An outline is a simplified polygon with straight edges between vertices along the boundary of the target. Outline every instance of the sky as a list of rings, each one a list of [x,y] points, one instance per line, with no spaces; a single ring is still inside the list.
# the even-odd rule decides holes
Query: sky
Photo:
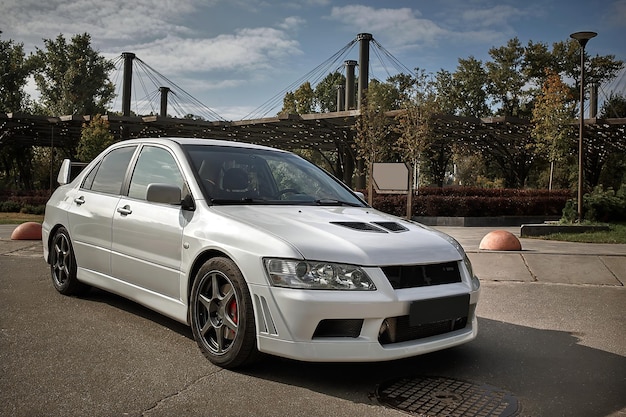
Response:
[[[593,31],[599,34],[587,44],[586,51],[591,55],[612,55],[626,62],[626,0],[598,0],[594,2],[578,0],[355,0],[343,1],[321,0],[101,0],[3,0],[0,4],[0,39],[22,43],[27,54],[44,47],[43,39],[53,39],[62,33],[68,41],[75,34],[90,33],[93,47],[107,58],[117,60],[123,52],[133,52],[142,61],[226,120],[237,120],[268,111],[265,117],[272,117],[281,109],[283,93],[328,60],[334,64],[327,72],[340,68],[345,59],[358,60],[358,45],[336,64],[330,59],[360,33],[368,33],[406,69],[420,68],[432,74],[442,69],[454,72],[460,58],[474,57],[484,62],[490,60],[488,49],[504,45],[516,36],[524,46],[530,40],[547,44],[568,40],[571,33],[579,31]],[[382,80],[400,70],[374,52],[370,52],[370,76]],[[135,82],[133,100],[140,101],[158,87]],[[604,87],[624,94],[624,83]],[[26,89],[35,99],[37,95],[32,80]],[[121,69],[110,77],[118,85]],[[119,96],[112,104],[114,108],[122,109]],[[174,98],[183,101],[183,94],[179,92]]]

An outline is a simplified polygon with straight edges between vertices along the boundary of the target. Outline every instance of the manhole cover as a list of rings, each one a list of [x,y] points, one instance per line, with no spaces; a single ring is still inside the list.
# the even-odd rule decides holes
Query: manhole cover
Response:
[[[517,400],[512,394],[485,384],[479,385],[465,381],[450,378],[438,377],[406,377],[385,382],[377,386],[376,395],[378,400],[381,404],[416,415],[426,417],[474,417],[500,417],[517,416],[520,411],[520,406]]]

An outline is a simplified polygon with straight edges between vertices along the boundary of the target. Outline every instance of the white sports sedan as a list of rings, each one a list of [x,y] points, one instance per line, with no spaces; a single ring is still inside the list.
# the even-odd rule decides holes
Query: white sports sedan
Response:
[[[49,264],[54,287],[62,294],[77,295],[93,286],[123,296],[190,326],[200,349],[211,362],[230,369],[253,362],[261,352],[306,361],[381,361],[409,357],[473,341],[477,334],[476,308],[481,287],[461,246],[451,237],[426,227],[375,210],[333,176],[294,154],[271,148],[233,142],[198,139],[160,138],[122,141],[108,148],[70,181],[71,163],[66,159],[58,176],[61,184],[47,203],[43,227],[44,257]]]

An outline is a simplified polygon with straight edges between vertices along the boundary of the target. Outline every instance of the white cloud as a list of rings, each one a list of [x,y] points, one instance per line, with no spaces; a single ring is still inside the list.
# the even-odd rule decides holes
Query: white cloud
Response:
[[[508,26],[508,23],[511,19],[519,17],[527,16],[529,13],[523,10],[511,6],[503,5],[498,5],[491,8],[466,10],[462,13],[462,17],[465,23],[469,24],[476,27]]]
[[[109,58],[116,58],[122,50],[134,52],[139,58],[168,77],[182,76],[186,73],[202,73],[225,70],[232,73],[223,75],[229,80],[234,73],[240,72],[237,83],[254,76],[245,77],[240,73],[271,68],[287,57],[302,54],[298,42],[289,38],[285,31],[297,28],[305,22],[297,16],[287,17],[278,25],[279,29],[267,27],[248,28],[207,38],[184,24],[184,20],[194,13],[200,13],[220,0],[109,0],[104,2],[100,0],[48,0],[44,3],[37,0],[9,0],[0,6],[0,29],[6,31],[2,36],[24,43],[26,51],[32,51],[35,46],[43,48],[42,38],[56,38],[61,32],[68,40],[73,34],[86,32],[91,35],[93,47]]]
[[[141,40],[170,33],[181,34],[190,33],[189,29],[181,24],[183,17],[193,13],[200,0],[136,0],[132,1],[116,0],[101,1],[97,0],[79,0],[70,2],[62,0],[48,0],[44,2],[37,0],[9,0],[0,5],[0,27],[10,28],[11,35],[16,40],[27,44],[32,43],[40,47],[42,38],[54,38],[61,32],[68,38],[74,34],[88,32],[95,42],[104,44],[108,41]]]
[[[138,45],[129,45],[126,50],[131,50],[142,60],[157,68],[164,74],[181,72],[186,73],[196,73],[220,70],[227,70],[231,71],[267,69],[277,64],[277,61],[289,56],[302,54],[296,41],[287,38],[282,31],[270,28],[241,29],[234,34],[222,35],[209,39],[188,39],[173,35],[169,35],[151,42]]]
[[[421,45],[431,43],[442,37],[447,35],[447,31],[431,20],[420,18],[420,13],[409,8],[400,8],[396,9],[384,8],[377,9],[372,7],[359,5],[352,5],[343,7],[332,7],[330,18],[341,22],[361,32],[374,33],[378,36],[383,36],[387,38],[387,43],[398,45],[417,44]]]
[[[305,25],[306,21],[305,19],[295,16],[291,16],[286,18],[277,26],[281,29],[289,31],[293,30],[297,30],[303,26]]]

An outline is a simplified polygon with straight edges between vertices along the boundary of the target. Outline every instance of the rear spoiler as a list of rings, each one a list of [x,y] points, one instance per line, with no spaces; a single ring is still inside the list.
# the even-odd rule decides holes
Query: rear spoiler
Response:
[[[64,159],[61,166],[57,177],[57,181],[60,185],[64,185],[70,183],[83,169],[87,164],[82,162],[73,162],[69,159]]]

